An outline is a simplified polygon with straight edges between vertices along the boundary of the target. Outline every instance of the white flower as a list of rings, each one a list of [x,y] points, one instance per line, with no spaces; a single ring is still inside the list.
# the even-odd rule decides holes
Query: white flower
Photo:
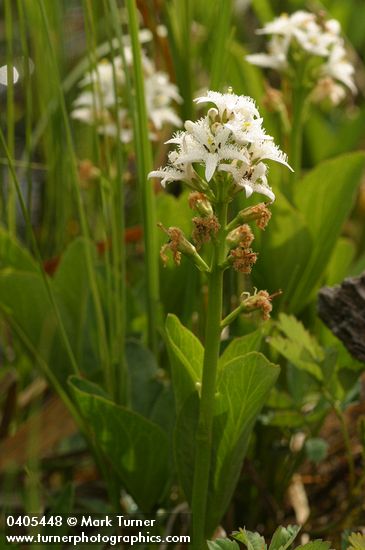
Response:
[[[256,192],[266,195],[272,202],[276,197],[267,182],[267,167],[263,160],[270,160],[281,163],[290,168],[285,154],[275,145],[271,136],[267,135],[262,125],[263,120],[260,116],[254,101],[250,98],[245,96],[238,96],[232,93],[225,94],[209,91],[206,95],[195,99],[198,104],[209,102],[213,103],[216,107],[210,108],[206,116],[195,122],[185,121],[185,131],[181,131],[174,135],[167,143],[177,145],[177,150],[170,152],[168,165],[150,173],[149,177],[161,178],[163,186],[170,181],[180,180],[197,189],[201,189],[202,179],[198,174],[200,165],[203,169],[204,175],[203,185],[207,186],[220,173],[226,173],[229,177],[227,183],[235,188],[244,188],[247,197]]]
[[[345,48],[340,44],[334,46],[330,53],[328,60],[322,69],[323,76],[329,76],[343,84],[350,89],[353,94],[356,94],[356,87],[353,80],[354,68],[347,60]]]
[[[315,103],[324,101],[328,97],[333,105],[337,105],[345,98],[346,94],[345,90],[342,86],[338,84],[330,77],[325,77],[320,79],[311,94],[311,100]]]
[[[258,66],[270,68],[284,73],[290,68],[290,64],[294,63],[291,50],[302,56],[297,61],[302,67],[311,56],[322,59],[318,66],[317,73],[313,75],[313,68],[311,69],[312,73],[309,77],[313,80],[312,88],[316,87],[317,83],[321,81],[320,89],[311,95],[312,99],[320,97],[325,92],[324,82],[329,83],[328,76],[332,79],[333,85],[328,91],[328,95],[335,104],[346,95],[339,92],[338,84],[342,85],[349,89],[352,94],[356,94],[356,87],[353,80],[354,68],[348,61],[343,39],[340,35],[341,30],[339,22],[333,19],[324,21],[312,13],[301,10],[290,15],[284,14],[257,31],[258,34],[272,35],[268,45],[268,53],[253,54],[246,56],[247,61]]]
[[[147,111],[154,126],[157,130],[161,129],[165,123],[167,123],[177,127],[181,126],[181,121],[175,112],[171,107],[171,102],[181,103],[181,98],[175,85],[170,82],[167,74],[160,71],[158,72],[152,72],[150,76],[146,78],[145,82],[146,102]]]
[[[204,103],[212,103],[217,106],[219,117],[228,119],[233,118],[238,114],[240,114],[248,119],[259,116],[259,114],[253,99],[247,96],[239,96],[233,93],[222,94],[218,92],[208,91],[206,95],[199,97],[194,100],[197,104]]]
[[[98,133],[119,138],[122,142],[127,143],[133,139],[132,124],[125,101],[126,95],[125,86],[126,80],[121,57],[117,56],[110,61],[106,60],[100,61],[94,69],[85,75],[79,84],[82,91],[74,102],[74,108],[71,114],[73,118],[97,127]],[[170,124],[177,127],[181,126],[181,121],[172,106],[172,102],[181,103],[181,98],[175,85],[171,83],[167,74],[161,71],[157,71],[153,62],[142,51],[142,64],[144,75],[146,107],[151,126],[150,139],[157,139],[154,130],[161,130],[164,124]],[[131,46],[127,43],[124,47],[124,51],[126,62],[129,66],[133,64],[133,58]],[[117,130],[118,126],[116,116],[118,116],[120,132],[118,137]]]
[[[180,148],[181,154],[175,162],[184,164],[189,163],[200,163],[205,165],[205,178],[208,183],[211,180],[217,168],[222,161],[227,160],[240,160],[247,163],[248,157],[246,151],[235,145],[230,138],[232,133],[231,130],[219,122],[211,123],[208,116],[196,122],[188,121],[185,124],[187,134],[181,133],[178,139],[169,140],[169,143],[176,143],[184,146]]]

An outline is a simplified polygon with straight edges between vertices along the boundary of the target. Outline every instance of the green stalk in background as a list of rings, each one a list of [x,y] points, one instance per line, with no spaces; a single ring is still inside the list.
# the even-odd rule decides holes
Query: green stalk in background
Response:
[[[59,106],[59,91],[49,53],[48,38],[47,34],[41,31],[43,27],[41,16],[37,2],[21,1],[24,14],[26,37],[29,42],[29,54],[34,64],[35,69],[31,76],[30,85],[24,82],[24,87],[33,86],[37,93],[33,95],[32,115],[35,127],[30,140],[29,154],[41,154],[47,170],[42,188],[42,222],[38,236],[39,244],[43,256],[48,257],[61,253],[69,239],[70,229],[69,221],[73,219],[75,210],[72,192],[70,157],[64,152],[65,134],[63,126],[62,113]],[[46,3],[52,38],[57,37],[54,41],[54,54],[57,60],[57,66],[63,67],[65,54],[63,35],[64,3],[60,2]],[[40,142],[37,130],[38,126],[42,126],[42,139]],[[36,28],[39,32],[31,32]],[[53,103],[54,109],[49,108]]]
[[[176,0],[172,2],[165,2],[164,5],[165,22],[168,30],[169,42],[174,63],[174,69],[176,73],[176,79],[179,90],[183,99],[181,110],[183,120],[190,120],[193,116],[193,78],[191,60],[192,60],[191,37],[192,11],[192,5],[191,0]]]
[[[52,36],[50,25],[45,6],[43,0],[38,0],[38,5],[40,9],[42,24],[48,40],[50,59],[58,85],[59,102],[66,134],[66,145],[71,164],[73,186],[76,198],[82,233],[88,241],[90,237],[86,214],[82,199],[81,192],[79,185],[77,171],[77,160],[75,154],[70,125],[59,73],[57,61],[53,47]],[[97,322],[97,337],[99,353],[102,368],[105,374],[105,380],[106,386],[111,396],[115,395],[115,385],[113,381],[113,373],[107,341],[106,329],[103,309],[91,252],[89,247],[85,247],[85,255],[87,271]]]
[[[301,67],[299,67],[296,81],[292,86],[290,107],[291,105],[291,127],[289,148],[290,154],[290,160],[293,171],[290,175],[289,180],[290,186],[288,190],[288,198],[291,199],[294,191],[294,186],[301,176],[302,164],[302,157],[303,137],[305,114],[306,102],[309,91],[305,83],[305,63],[303,63]]]
[[[109,291],[110,331],[110,349],[116,389],[115,398],[118,403],[125,404],[129,403],[128,375],[125,354],[126,308],[126,275],[124,191],[123,178],[123,168],[125,163],[123,145],[118,137],[112,144],[107,137],[104,141],[105,148],[106,168],[110,181],[111,191],[109,195],[105,193],[102,186],[101,190],[105,222],[106,238],[111,234],[111,254],[108,254],[107,261]],[[92,66],[98,62],[95,13],[91,1],[87,0],[85,10],[88,15],[92,43],[91,48],[93,61]],[[114,48],[112,42],[114,35],[113,23],[118,24],[110,15],[110,11],[107,4],[107,0],[103,0],[103,7],[110,51],[113,52]],[[119,103],[116,104],[115,122],[117,130],[117,136],[121,134],[119,109]],[[113,85],[115,97],[118,97],[118,87],[114,64],[112,64],[113,74]],[[113,156],[115,152],[116,176],[113,175]]]
[[[210,89],[220,89],[220,88],[224,82],[227,54],[232,36],[231,24],[232,6],[232,0],[221,0],[216,3],[217,16],[214,35],[215,41],[212,54],[212,61],[210,75]]]
[[[11,0],[5,0],[5,26],[7,50],[7,130],[7,144],[10,156],[14,158],[15,134],[14,91],[13,76],[13,22],[12,5]],[[11,183],[12,175],[9,169],[8,176],[7,201],[7,219],[8,229],[11,235],[16,235],[16,196],[14,191],[14,187]]]
[[[42,260],[35,236],[32,227],[31,222],[22,193],[19,181],[18,180],[11,155],[6,143],[4,135],[0,127],[0,142],[4,150],[8,163],[9,170],[11,174],[16,196],[19,202],[21,210],[27,229],[29,236],[30,234],[33,252],[39,264],[41,275],[52,306],[56,316],[59,327],[61,338],[64,344],[72,368],[76,374],[79,374],[79,368],[76,360],[65,328],[63,322],[60,311],[53,292],[49,281],[42,265]]]
[[[126,0],[128,13],[129,27],[133,57],[133,72],[135,93],[134,126],[134,137],[140,194],[141,198],[144,237],[146,272],[148,329],[148,342],[151,349],[156,353],[158,346],[157,330],[161,327],[159,275],[159,262],[158,255],[156,209],[153,187],[146,177],[152,168],[152,151],[150,142],[145,97],[144,82],[141,58],[141,48],[139,38],[138,16],[135,0]],[[116,9],[115,0],[111,2]]]
[[[27,183],[27,194],[26,201],[28,212],[32,212],[32,200],[33,182],[31,162],[32,160],[32,129],[33,107],[33,95],[31,81],[31,69],[29,61],[30,55],[26,30],[26,22],[23,4],[21,0],[17,0],[18,19],[20,40],[24,57],[23,65],[24,69],[25,108],[24,112],[25,122],[25,145],[24,154],[26,166],[25,172]],[[30,245],[31,240],[28,234],[28,244]]]
[[[120,301],[116,306],[117,309],[116,314],[120,321],[120,338],[124,344],[119,343],[119,355],[121,367],[117,376],[123,389],[120,399],[127,404],[130,402],[130,386],[125,351],[126,326],[127,322],[126,315],[126,256],[125,227],[125,202],[123,172],[123,167],[126,163],[125,152],[121,143],[118,139],[117,148],[117,176],[114,189],[115,190],[116,204],[113,203],[113,226],[115,230],[115,239],[114,246],[118,248],[118,237],[120,241],[119,251],[114,250],[114,256],[117,260],[121,280],[120,289]],[[133,103],[132,90],[124,48],[122,29],[119,23],[118,10],[115,0],[104,0],[104,11],[107,16],[108,26],[110,28],[109,45],[112,50],[112,36],[116,36],[118,43],[118,49],[122,62],[124,70],[126,87],[126,102],[130,110]],[[113,83],[115,94],[117,89],[117,80],[114,65],[113,67]],[[119,135],[121,128],[117,109],[116,121],[117,133]]]

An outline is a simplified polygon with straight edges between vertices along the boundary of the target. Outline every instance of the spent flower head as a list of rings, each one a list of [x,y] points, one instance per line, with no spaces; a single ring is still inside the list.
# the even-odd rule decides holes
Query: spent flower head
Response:
[[[214,186],[226,182],[232,195],[239,190],[244,190],[247,198],[255,192],[266,195],[272,203],[276,198],[268,183],[267,176],[268,167],[265,161],[269,160],[280,163],[290,168],[286,156],[274,143],[272,137],[267,134],[262,124],[263,120],[260,116],[254,101],[249,97],[237,95],[231,92],[224,94],[208,90],[207,94],[195,100],[197,104],[210,103],[215,106],[209,108],[206,115],[195,122],[189,120],[185,122],[185,131],[178,132],[166,143],[176,145],[176,149],[169,153],[167,166],[151,172],[148,177],[160,178],[162,186],[171,181],[182,181],[194,190],[214,195],[215,191]]]
[[[354,67],[349,61],[348,54],[346,50],[344,40],[341,36],[341,28],[339,22],[334,19],[325,20],[323,16],[308,12],[303,10],[299,10],[290,15],[284,14],[273,20],[257,31],[257,34],[272,35],[267,45],[268,53],[261,53],[245,56],[250,63],[263,67],[270,68],[296,79],[296,70],[303,72],[303,67],[307,68],[305,85],[312,89],[312,101],[320,101],[328,97],[334,105],[338,103],[346,96],[346,88],[354,95],[357,90],[354,81]]]

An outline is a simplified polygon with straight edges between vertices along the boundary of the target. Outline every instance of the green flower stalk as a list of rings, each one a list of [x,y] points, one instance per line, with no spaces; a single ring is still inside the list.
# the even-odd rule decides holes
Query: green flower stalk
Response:
[[[200,270],[205,271],[208,283],[208,300],[202,380],[199,386],[200,399],[191,507],[193,519],[192,539],[194,550],[205,548],[205,539],[213,533],[207,532],[206,519],[209,479],[214,474],[211,470],[212,436],[218,363],[222,328],[242,312],[250,312],[256,309],[262,310],[264,318],[268,318],[271,308],[271,298],[266,291],[260,291],[251,296],[246,296],[239,311],[233,312],[222,321],[223,301],[223,275],[225,270],[231,266],[239,272],[249,273],[258,256],[250,249],[254,236],[247,222],[255,222],[263,230],[270,218],[267,204],[261,203],[243,210],[228,224],[228,209],[230,203],[238,192],[243,191],[247,198],[254,193],[265,194],[271,202],[276,198],[267,181],[267,160],[275,161],[289,167],[286,156],[266,133],[262,126],[262,120],[253,100],[247,97],[209,91],[206,96],[196,99],[197,103],[212,103],[214,107],[209,108],[207,115],[196,122],[189,121],[185,122],[185,131],[179,132],[166,143],[177,144],[177,149],[169,153],[169,162],[167,166],[149,174],[149,176],[161,178],[163,187],[170,181],[182,181],[193,191],[189,197],[189,206],[199,214],[193,220],[194,228],[192,236],[196,246],[192,245],[178,228],[164,229],[170,240],[162,249],[163,260],[167,249],[171,250],[175,262],[179,264],[182,253],[190,258]],[[209,267],[197,251],[204,243],[211,247]]]

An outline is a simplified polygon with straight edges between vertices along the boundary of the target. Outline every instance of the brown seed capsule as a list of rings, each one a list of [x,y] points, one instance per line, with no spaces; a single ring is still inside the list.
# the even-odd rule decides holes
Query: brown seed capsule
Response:
[[[208,198],[204,193],[197,192],[193,192],[189,195],[188,202],[190,208],[197,211],[201,216],[205,217],[209,217],[213,215],[213,209],[211,204]]]
[[[169,249],[172,253],[173,259],[176,265],[180,265],[181,261],[181,255],[183,254],[191,257],[198,269],[202,271],[209,271],[209,267],[207,265],[197,252],[195,246],[187,240],[182,231],[182,230],[177,227],[172,227],[166,228],[160,223],[157,225],[169,236],[169,242],[162,246],[160,252],[160,256],[166,268],[168,258],[165,252]]]
[[[261,310],[263,320],[267,320],[270,318],[270,314],[272,310],[272,299],[283,292],[279,291],[271,295],[265,290],[261,290],[250,296],[246,297],[242,302],[243,310],[248,313],[257,310]]]
[[[254,206],[249,207],[239,212],[237,219],[243,222],[255,221],[258,227],[263,230],[267,225],[271,217],[271,213],[268,208],[266,203],[260,203]]]
[[[247,274],[251,273],[252,267],[257,260],[257,254],[252,251],[252,249],[248,248],[237,247],[237,248],[232,249],[228,258],[231,262],[234,269],[239,272]]]
[[[249,248],[252,243],[254,239],[254,236],[249,225],[244,224],[232,230],[227,236],[226,240],[228,247],[231,248],[239,246],[242,248]]]

